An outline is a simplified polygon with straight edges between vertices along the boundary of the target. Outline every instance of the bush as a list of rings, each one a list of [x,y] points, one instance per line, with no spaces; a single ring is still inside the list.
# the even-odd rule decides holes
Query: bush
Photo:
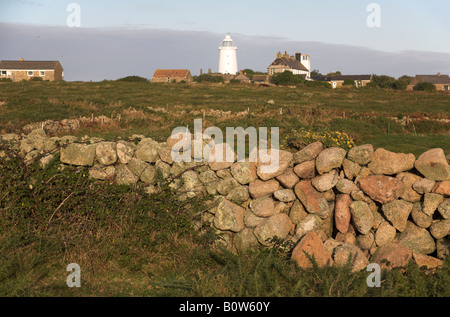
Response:
[[[372,77],[372,81],[366,86],[371,87],[386,89],[394,89],[395,87],[396,79],[392,77],[384,75],[379,76],[377,75],[373,75]]]
[[[343,86],[355,86],[355,84],[354,80],[350,79],[345,79],[343,83]]]
[[[0,82],[12,82],[12,79],[10,78],[0,78]]]
[[[411,77],[407,76],[402,76],[395,82],[393,88],[397,90],[406,90],[407,87],[410,83],[412,79]]]
[[[32,77],[28,80],[31,81],[42,82],[43,80],[43,78],[41,77]]]
[[[427,82],[420,82],[415,86],[415,90],[419,91],[423,91],[430,92],[436,91],[436,86],[434,84]]]
[[[335,131],[331,131],[315,132],[304,128],[297,130],[292,130],[287,140],[289,146],[296,147],[294,148],[300,149],[310,144],[317,142],[322,142],[326,148],[331,147],[339,147],[348,150],[355,147],[355,143],[352,137],[350,137],[347,133],[343,132]]]
[[[294,85],[301,84],[305,81],[302,76],[298,75],[294,75],[293,73],[289,71],[284,71],[286,72],[276,74],[272,77],[271,82],[276,85]]]
[[[309,81],[305,80],[301,85],[307,87],[318,87],[327,88],[331,89],[333,87],[328,82],[316,81]]]
[[[115,80],[119,82],[121,81],[124,82],[148,82],[148,79],[138,76],[129,76],[122,78]]]
[[[223,77],[221,76],[215,76],[208,74],[201,74],[203,75],[195,76],[193,78],[194,82],[198,82],[199,83],[203,82],[218,83],[223,83],[224,81]]]

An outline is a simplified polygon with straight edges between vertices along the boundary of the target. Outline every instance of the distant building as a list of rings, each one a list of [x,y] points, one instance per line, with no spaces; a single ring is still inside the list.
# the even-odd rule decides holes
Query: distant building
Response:
[[[343,86],[344,81],[348,80],[352,80],[354,82],[354,86],[357,87],[363,87],[365,86],[372,81],[372,75],[337,75],[335,76],[314,76],[313,75],[312,80],[316,81],[320,81],[327,82],[331,85],[332,88],[339,88]]]
[[[152,82],[159,83],[165,83],[180,82],[184,81],[187,82],[191,82],[193,81],[193,77],[191,74],[190,70],[186,69],[159,69],[157,70],[156,70],[152,79]]]
[[[15,82],[25,80],[29,80],[35,77],[50,81],[64,80],[64,71],[59,61],[25,61],[22,57],[18,61],[14,61],[10,60],[0,61],[0,78],[9,78]]]
[[[271,79],[273,76],[258,74],[254,75],[253,76],[252,81],[256,84],[269,84],[271,81]]]
[[[242,83],[251,83],[251,82],[250,78],[245,75],[243,71],[240,71],[239,75],[238,75],[233,78],[234,80],[238,80]]]
[[[286,51],[283,56],[281,52],[277,53],[275,61],[268,67],[268,75],[274,75],[278,73],[282,73],[286,71],[291,71],[295,75],[302,75],[305,79],[309,80],[310,78],[311,63],[310,62],[310,55],[300,54],[302,53],[298,52],[294,55],[289,56],[289,55]]]
[[[407,87],[407,90],[414,90],[416,85],[421,82],[426,82],[434,84],[437,90],[442,91],[450,91],[450,77],[447,75],[442,75],[439,73],[436,75],[419,75],[415,76]]]
[[[235,75],[238,73],[237,54],[237,48],[234,43],[229,33],[222,42],[221,46],[219,48],[219,60],[218,73],[223,74],[228,74]]]

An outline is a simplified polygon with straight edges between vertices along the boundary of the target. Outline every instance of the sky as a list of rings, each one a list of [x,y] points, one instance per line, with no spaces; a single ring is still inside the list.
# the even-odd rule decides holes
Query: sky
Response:
[[[297,50],[311,55],[312,68],[325,73],[339,70],[345,74],[384,74],[396,77],[403,75],[450,73],[450,18],[450,0],[319,0],[315,1],[295,0],[274,1],[260,0],[233,0],[223,1],[201,0],[174,0],[168,1],[120,0],[0,0],[0,42],[9,44],[0,46],[0,60],[16,60],[21,57],[27,60],[60,60],[64,68],[66,80],[91,80],[116,79],[123,76],[136,75],[151,78],[156,68],[189,68],[194,75],[211,68],[214,73],[218,67],[218,47],[225,34],[230,33],[238,48],[238,65],[240,69],[249,68],[265,72],[278,51],[294,54]],[[367,9],[370,3],[378,4],[375,11]],[[368,20],[375,22],[375,28]]]

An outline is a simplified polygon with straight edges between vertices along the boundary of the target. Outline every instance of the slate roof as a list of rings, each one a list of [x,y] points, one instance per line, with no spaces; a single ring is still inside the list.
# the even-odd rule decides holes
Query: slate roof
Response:
[[[416,84],[420,82],[427,82],[435,84],[450,84],[450,77],[447,75],[417,75],[411,82],[410,84]]]
[[[0,61],[0,69],[7,70],[52,70],[56,69],[58,66],[61,66],[59,61],[19,61],[4,60]]]
[[[283,56],[284,57],[278,58],[270,65],[272,66],[279,65],[283,65],[287,66],[291,69],[301,70],[304,71],[308,72],[308,69],[299,61],[294,59],[294,60],[287,58]]]

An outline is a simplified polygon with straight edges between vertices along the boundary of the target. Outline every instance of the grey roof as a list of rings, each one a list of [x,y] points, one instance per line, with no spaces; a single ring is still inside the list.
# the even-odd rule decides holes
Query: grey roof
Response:
[[[21,70],[51,70],[56,69],[58,65],[61,66],[59,62],[60,61],[11,61],[9,60],[3,61],[4,60],[0,61],[0,69]]]
[[[435,84],[450,84],[450,77],[447,75],[418,75],[412,80],[411,84],[416,84],[420,82],[427,82]]]
[[[294,60],[284,57],[280,57],[282,58],[278,58],[270,65],[285,65],[292,69],[300,70],[308,72],[308,69],[299,61],[294,59]]]

